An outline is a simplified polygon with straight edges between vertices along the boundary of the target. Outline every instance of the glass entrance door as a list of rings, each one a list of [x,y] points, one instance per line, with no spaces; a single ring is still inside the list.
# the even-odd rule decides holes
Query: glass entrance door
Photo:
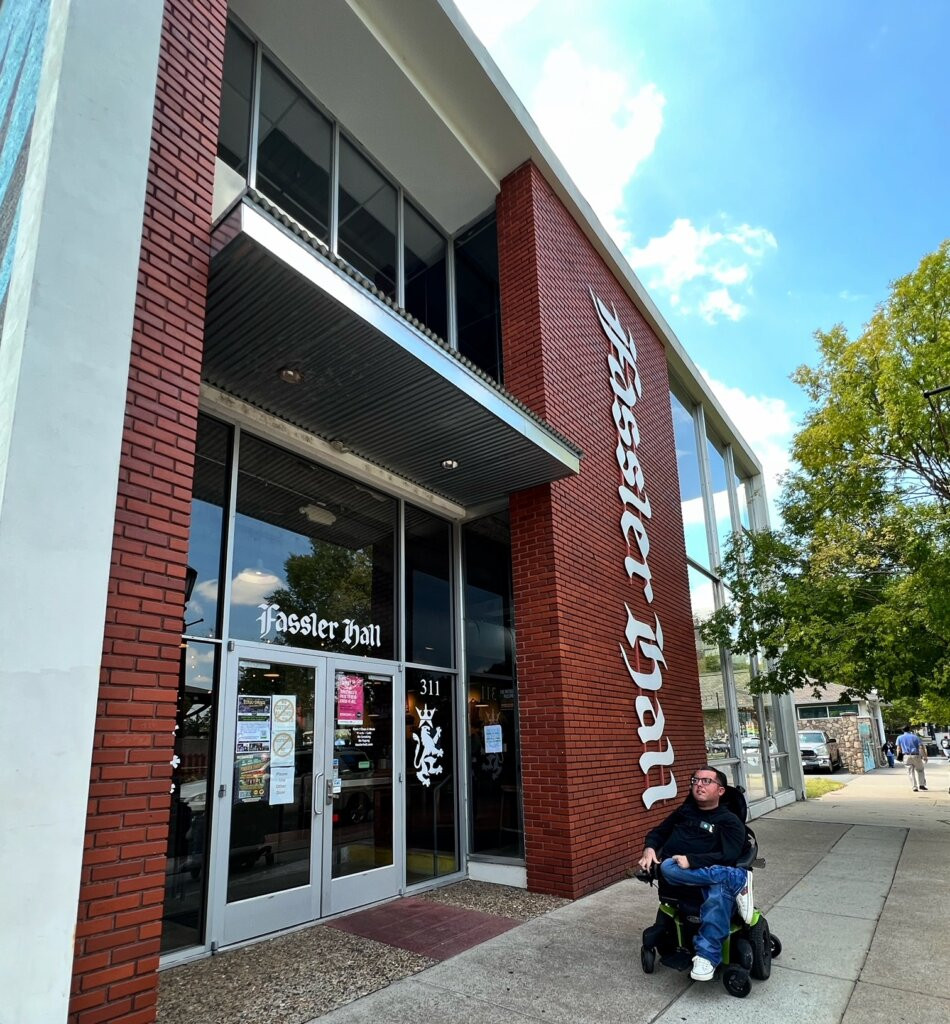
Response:
[[[396,742],[397,707],[402,708],[402,676],[391,663],[329,661],[326,712],[332,735],[329,745],[324,833],[325,882],[321,909],[325,916],[399,893],[403,877],[403,830],[401,826],[402,792],[393,783],[403,778],[401,764],[395,763],[403,745]]]
[[[219,910],[213,931],[219,945],[227,945],[397,894],[402,883],[402,853],[393,840],[402,835],[396,797],[395,702],[402,692],[401,678],[391,663],[351,662],[251,645],[236,645],[228,659],[222,754],[216,805],[215,902]]]

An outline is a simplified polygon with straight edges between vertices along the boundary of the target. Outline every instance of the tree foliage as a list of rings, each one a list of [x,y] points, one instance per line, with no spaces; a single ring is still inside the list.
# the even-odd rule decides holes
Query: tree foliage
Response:
[[[703,625],[703,637],[749,655],[765,655],[755,689],[782,692],[802,685],[836,683],[859,695],[876,688],[885,699],[950,696],[950,391],[928,395],[950,384],[950,240],[899,281],[859,336],[851,340],[842,325],[816,335],[820,360],[815,367],[803,366],[792,376],[813,402],[793,443],[794,469],[785,477],[779,505],[785,526],[776,531],[732,537],[721,571],[734,599]]]

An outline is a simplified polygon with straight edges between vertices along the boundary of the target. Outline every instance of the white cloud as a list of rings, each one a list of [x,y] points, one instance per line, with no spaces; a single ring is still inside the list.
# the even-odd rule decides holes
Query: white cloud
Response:
[[[747,311],[746,307],[732,299],[728,289],[722,288],[708,292],[700,302],[698,310],[703,319],[712,324],[721,316],[733,321],[738,321]]]
[[[627,256],[635,270],[645,272],[647,287],[667,291],[672,305],[685,313],[697,313],[711,324],[722,318],[737,321],[747,312],[747,307],[737,300],[730,289],[745,285],[744,293],[749,294],[748,283],[754,266],[760,263],[768,252],[777,248],[776,238],[767,229],[744,224],[725,226],[720,230],[708,226],[696,227],[689,218],[677,218],[667,233],[652,239],[643,247],[629,247]]]
[[[539,4],[541,0],[457,0],[457,5],[468,23],[485,45],[489,47],[514,25],[525,19]]]
[[[624,191],[639,167],[653,152],[662,127],[665,98],[654,83],[635,87],[629,72],[604,66],[602,53],[589,58],[568,41],[547,54],[529,105],[539,127],[598,216],[622,248],[629,243],[630,236],[623,224]]]
[[[231,599],[233,604],[238,605],[254,606],[260,603],[269,595],[284,585],[284,581],[272,572],[243,568],[232,581]]]

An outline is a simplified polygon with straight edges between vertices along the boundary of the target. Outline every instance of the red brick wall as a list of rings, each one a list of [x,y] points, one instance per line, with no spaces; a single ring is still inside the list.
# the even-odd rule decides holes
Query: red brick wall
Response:
[[[663,347],[538,171],[527,163],[504,180],[497,206],[506,387],[584,449],[580,476],[511,496],[511,523],[523,771],[526,853],[529,889],[577,897],[619,879],[640,853],[645,832],[687,794],[690,769],[706,760],[690,607],[666,360]],[[611,349],[587,289],[616,309],[624,328],[633,332],[644,393],[634,409],[641,435],[638,448],[653,516],[646,521],[654,601],[648,605],[639,579],[630,580],[623,566],[628,551],[621,530],[620,476],[607,359]],[[641,797],[648,783],[637,763],[645,749],[665,749],[665,741],[644,745],[637,736],[636,689],[620,656],[626,622],[625,601],[639,620],[662,622],[666,667],[657,697],[666,719],[664,736],[673,742],[679,796],[646,809]],[[649,772],[649,786],[668,782],[670,769],[656,767]]]
[[[162,909],[184,587],[210,242],[210,222],[227,0],[166,0],[161,45],[116,514],[114,541],[77,928],[70,1020],[82,1024],[104,1021],[145,1024],[154,1020]]]

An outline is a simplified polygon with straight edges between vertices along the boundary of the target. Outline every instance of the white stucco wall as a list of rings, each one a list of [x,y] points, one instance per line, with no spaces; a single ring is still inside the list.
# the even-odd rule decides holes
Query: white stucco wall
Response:
[[[51,1024],[66,1021],[122,427],[163,3],[120,0],[53,0],[0,355],[0,556],[4,585],[0,594],[0,696],[5,712],[4,745],[5,782],[0,794],[0,1024]]]

